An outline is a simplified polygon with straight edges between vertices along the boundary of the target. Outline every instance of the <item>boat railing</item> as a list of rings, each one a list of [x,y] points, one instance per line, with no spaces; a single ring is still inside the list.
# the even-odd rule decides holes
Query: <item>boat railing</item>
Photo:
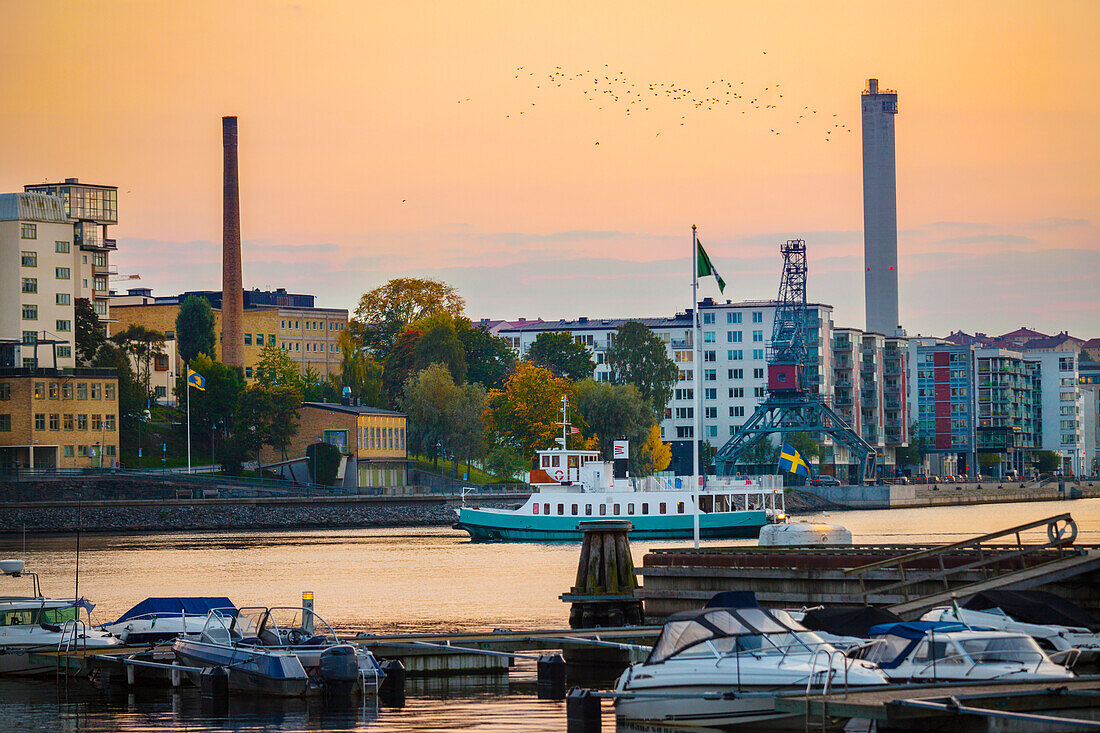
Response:
[[[88,627],[80,617],[64,622],[61,628],[61,637],[58,642],[56,661],[58,675],[62,670],[62,656],[75,652],[80,652],[86,655],[87,647],[87,635]],[[66,660],[64,672],[67,679],[69,671],[69,666]]]
[[[1026,668],[1029,662],[1025,662],[1023,658],[1033,657],[1037,660],[1032,673],[1037,673],[1045,659],[1050,659],[1041,651],[1017,650],[989,650],[985,651],[957,653],[933,659],[917,670],[916,674],[921,674],[931,668],[934,676],[936,672],[936,665],[951,664],[964,664],[971,661],[971,666],[966,670],[967,677],[981,664],[986,663],[995,664],[999,663],[1008,664],[1018,664]],[[997,656],[1004,657],[1009,654],[1015,658],[1010,659],[1006,658],[985,660],[985,656]]]

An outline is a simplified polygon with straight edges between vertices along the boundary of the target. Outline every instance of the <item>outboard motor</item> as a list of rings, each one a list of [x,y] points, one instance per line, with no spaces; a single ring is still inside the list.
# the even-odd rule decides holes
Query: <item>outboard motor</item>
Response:
[[[354,647],[347,644],[342,644],[325,649],[320,656],[318,669],[326,694],[348,695],[354,690],[358,677],[358,662]]]

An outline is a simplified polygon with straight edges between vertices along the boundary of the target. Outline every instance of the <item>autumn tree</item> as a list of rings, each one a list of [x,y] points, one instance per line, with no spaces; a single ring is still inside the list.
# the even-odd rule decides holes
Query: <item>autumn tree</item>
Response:
[[[190,363],[199,353],[205,354],[212,359],[216,357],[217,336],[215,332],[215,315],[209,302],[200,296],[190,295],[181,303],[175,321],[178,356],[186,363]]]
[[[439,459],[439,449],[468,461],[482,454],[484,446],[484,422],[482,417],[485,401],[485,390],[478,385],[456,385],[445,365],[435,363],[408,379],[399,405],[407,415],[408,445],[411,452]]]
[[[518,365],[501,390],[491,390],[486,397],[485,423],[490,438],[520,452],[528,460],[535,451],[553,447],[561,434],[562,396],[568,397],[570,405],[575,405],[575,386],[572,381],[558,377],[546,369],[525,362]],[[579,432],[569,437],[569,448],[589,447],[583,435],[591,432],[581,415],[574,411],[570,416],[570,422]]]
[[[665,344],[647,326],[637,321],[629,321],[617,329],[613,343],[606,353],[606,360],[611,369],[611,380],[617,384],[633,384],[650,404],[655,415],[661,414],[672,395],[674,385],[678,377],[678,367],[668,356]]]
[[[398,337],[392,348],[384,358],[382,378],[384,394],[390,406],[396,406],[405,383],[415,372],[417,342],[421,337],[421,332],[415,328],[406,328]]]
[[[411,278],[396,278],[364,294],[361,298],[355,312],[355,318],[358,324],[356,331],[361,338],[361,342],[376,359],[384,359],[394,346],[399,336],[408,326],[440,313],[446,313],[456,319],[462,315],[465,303],[463,299],[454,288],[443,282],[429,279]]]
[[[463,347],[466,359],[468,382],[480,384],[487,389],[495,389],[500,387],[515,368],[516,361],[515,356],[506,339],[492,334],[489,330],[463,317],[455,320],[456,335]]]
[[[539,334],[529,348],[527,354],[527,360],[536,366],[548,369],[556,375],[575,381],[591,376],[596,366],[587,348],[576,341],[569,332],[544,332]]]
[[[661,439],[661,429],[659,424],[654,423],[649,430],[645,442],[636,449],[632,444],[628,466],[632,476],[648,476],[666,470],[671,461],[671,446]]]
[[[76,357],[79,364],[88,364],[93,360],[100,347],[106,342],[106,331],[104,325],[96,313],[90,300],[86,298],[77,298],[74,302],[74,337]]]

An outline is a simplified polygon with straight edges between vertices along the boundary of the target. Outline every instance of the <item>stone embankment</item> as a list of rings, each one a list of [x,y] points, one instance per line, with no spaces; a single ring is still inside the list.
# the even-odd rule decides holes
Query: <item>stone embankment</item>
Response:
[[[786,502],[787,510],[792,513],[805,513],[824,510],[905,508],[1021,502],[1054,501],[1071,499],[1100,497],[1100,481],[1086,479],[1081,481],[1064,481],[1064,491],[1059,489],[1059,484],[1047,482],[1044,486],[1033,483],[961,483],[955,484],[817,487],[805,486],[787,492]]]

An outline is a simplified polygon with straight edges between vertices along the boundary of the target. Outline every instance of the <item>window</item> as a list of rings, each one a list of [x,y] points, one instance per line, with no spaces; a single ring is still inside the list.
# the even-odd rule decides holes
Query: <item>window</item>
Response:
[[[754,387],[754,397],[759,398],[764,398],[765,387]]]
[[[648,502],[643,502],[641,506],[643,515],[648,515],[649,513],[649,506]]]
[[[56,330],[60,332],[67,332],[71,331],[71,321],[66,319],[57,319],[55,323]]]
[[[705,331],[704,334],[704,343],[715,343],[716,339],[716,335],[714,331]]]
[[[590,504],[586,504],[585,507],[585,515],[587,516],[591,516],[592,514],[592,505]]]
[[[109,444],[104,446],[104,452],[106,456],[111,457],[116,456],[116,446]]]
[[[560,515],[564,515],[564,505],[562,504],[557,504],[557,515],[562,516]]]
[[[733,369],[729,371],[729,379],[743,379],[744,374],[743,369]]]
[[[706,437],[717,437],[717,426],[711,425],[705,426],[705,431]]]
[[[59,387],[58,383],[54,382],[50,382],[48,386],[49,399],[58,399],[59,395]]]
[[[55,241],[55,253],[70,253],[70,243],[66,241]]]
[[[578,505],[576,504],[572,504],[571,507],[571,515],[576,516],[578,515]]]
[[[1066,358],[1059,358],[1059,371],[1073,371],[1075,367],[1075,361],[1074,357],[1070,357]]]
[[[692,352],[690,351],[674,351],[674,361],[678,363],[688,363],[693,361]]]
[[[713,312],[703,313],[703,325],[709,324],[713,324],[715,321],[715,315]]]
[[[101,390],[102,386],[101,383],[94,382],[90,384],[90,391],[91,399],[95,400],[99,400],[101,397]]]
[[[44,431],[46,428],[46,415],[43,413],[37,413],[34,418],[35,426],[35,430]]]
[[[24,304],[22,307],[22,316],[23,320],[37,320],[38,316],[38,310],[37,305],[29,304]]]
[[[87,383],[77,383],[77,400],[88,400],[88,387]]]
[[[116,428],[116,416],[112,414],[105,414],[104,417],[104,426],[106,430],[110,431],[114,431]]]
[[[694,432],[692,426],[678,426],[676,429],[678,439],[692,439]]]
[[[0,432],[11,432],[11,414],[0,414]]]
[[[244,344],[250,346],[252,345],[252,334],[250,333],[245,333],[244,336]]]
[[[763,330],[754,330],[752,334],[752,338],[753,342],[763,342]]]
[[[717,419],[717,407],[704,407],[704,419]]]
[[[690,419],[694,417],[693,408],[689,407],[676,407],[675,410],[675,418],[679,420]]]
[[[268,337],[268,343],[271,344],[275,344],[276,342],[276,335],[274,334],[269,334]]]
[[[704,351],[704,362],[716,362],[716,351]]]
[[[62,384],[62,399],[67,400],[71,400],[73,397],[73,384],[70,382],[66,382]]]
[[[687,370],[679,369],[678,381],[693,381],[693,370],[689,369]]]
[[[73,445],[64,445],[64,457],[74,457],[75,453]]]
[[[11,387],[10,383],[3,382],[5,383],[0,383],[0,400],[6,401],[11,399]]]
[[[728,360],[731,361],[739,360],[743,360],[743,350],[728,350]]]
[[[716,381],[717,377],[716,375],[717,373],[715,369],[708,369],[704,371],[704,381]]]
[[[727,312],[727,324],[738,324],[742,323],[742,313],[738,312]]]
[[[729,398],[744,398],[744,388],[739,387],[737,388],[729,388]]]
[[[64,305],[66,306],[71,304],[71,297],[69,293],[57,293],[55,297],[55,303],[58,305]]]
[[[49,429],[52,431],[58,431],[60,428],[60,415],[52,413],[49,416]]]
[[[753,368],[753,379],[764,379],[764,368]]]
[[[731,415],[735,417],[744,417],[745,412],[745,408],[742,406],[738,406],[731,408]]]
[[[34,384],[34,399],[46,399],[46,386],[44,382],[39,382]]]
[[[764,356],[764,349],[753,349],[753,360],[763,360]]]
[[[704,391],[704,399],[709,400],[717,400],[717,388],[706,388]]]
[[[101,416],[100,414],[93,414],[91,417],[91,428],[93,431],[97,431],[101,430],[103,426]]]
[[[681,388],[674,391],[674,399],[679,400],[689,400],[693,399],[693,389],[689,388]]]
[[[63,419],[63,429],[66,431],[72,431],[74,428],[74,416],[71,414],[64,414]]]
[[[634,515],[635,511],[634,504],[632,503],[628,503],[627,506],[627,514],[630,515]]]
[[[551,504],[547,503],[543,503],[543,514],[546,515],[550,515],[551,511]]]
[[[24,293],[33,294],[38,292],[37,278],[26,277],[21,279],[21,291]]]
[[[37,237],[36,224],[28,223],[21,223],[21,239],[36,239]]]
[[[55,275],[56,279],[66,280],[70,279],[70,268],[66,267],[55,267]]]
[[[727,342],[732,343],[742,343],[742,331],[727,331]]]
[[[752,323],[763,323],[763,313],[760,311],[754,311],[752,315]]]
[[[251,379],[253,376],[253,368],[250,366],[246,366],[245,369],[245,377]]]
[[[88,457],[88,445],[77,445],[77,453],[79,457]]]

